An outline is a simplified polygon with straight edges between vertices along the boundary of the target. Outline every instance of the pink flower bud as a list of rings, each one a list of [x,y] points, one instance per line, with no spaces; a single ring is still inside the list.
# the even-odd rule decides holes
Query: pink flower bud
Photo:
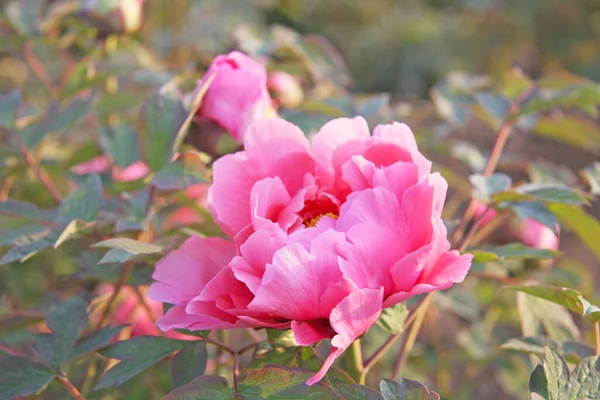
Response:
[[[274,96],[277,102],[282,106],[288,108],[293,108],[298,106],[303,102],[304,95],[299,78],[282,71],[277,71],[270,74],[267,81],[267,85],[269,89]]]

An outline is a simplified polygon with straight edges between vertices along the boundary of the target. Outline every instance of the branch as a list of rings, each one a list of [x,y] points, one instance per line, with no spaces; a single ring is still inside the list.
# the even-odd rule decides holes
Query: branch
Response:
[[[72,397],[76,400],[86,400],[81,394],[77,388],[68,380],[68,378],[63,376],[57,375],[56,378],[57,381],[62,384]]]

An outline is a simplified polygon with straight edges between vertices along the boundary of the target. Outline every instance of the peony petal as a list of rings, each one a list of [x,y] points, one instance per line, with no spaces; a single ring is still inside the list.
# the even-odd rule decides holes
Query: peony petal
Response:
[[[385,188],[379,187],[372,189],[368,189],[358,192],[352,193],[341,207],[337,225],[337,230],[342,231],[346,231],[354,225],[366,222],[377,224],[386,227],[391,230],[396,230],[403,219],[399,202],[395,195]]]
[[[309,346],[325,339],[330,339],[333,333],[329,325],[329,321],[324,319],[322,320],[314,320],[305,322],[301,321],[292,321],[291,328],[294,334],[297,343],[301,346]]]
[[[164,316],[157,320],[156,325],[163,331],[168,331],[174,329],[187,329],[192,330],[215,329],[226,329],[234,327],[234,325],[217,319],[202,315],[191,315],[185,312],[185,305],[175,305],[167,311]]]
[[[110,169],[112,162],[110,156],[107,154],[102,154],[87,161],[76,165],[71,168],[71,172],[78,175],[83,175],[92,173],[96,173],[100,174],[107,173]]]
[[[147,164],[142,161],[137,161],[124,168],[121,168],[115,165],[112,172],[114,180],[120,182],[129,182],[138,180],[143,178],[149,174],[150,170]]]
[[[171,252],[157,263],[153,276],[154,281],[147,294],[152,300],[176,304],[189,301],[200,293],[208,282],[217,275],[224,266],[229,263],[235,254],[235,249],[232,243],[221,238],[204,238],[193,236],[186,240],[180,248]]]
[[[363,117],[356,117],[354,118],[343,118],[335,119],[325,124],[316,135],[314,135],[311,141],[313,154],[318,164],[318,174],[322,182],[323,186],[333,186],[334,182],[335,171],[333,167],[333,154],[335,150],[340,144],[361,139],[368,139],[370,135],[369,129],[367,123]]]
[[[377,321],[382,310],[383,292],[383,288],[379,289],[361,289],[349,294],[332,310],[329,318],[331,326],[337,334],[331,339],[332,350],[318,373],[307,381],[307,385],[311,385],[321,380],[327,372],[333,363],[357,338],[363,334]]]
[[[375,127],[373,135],[380,138],[387,143],[392,143],[403,149],[407,150],[412,155],[410,160],[418,166],[419,177],[425,177],[430,173],[431,167],[431,162],[426,159],[419,151],[417,145],[414,134],[406,124],[395,122],[391,124],[381,125]]]

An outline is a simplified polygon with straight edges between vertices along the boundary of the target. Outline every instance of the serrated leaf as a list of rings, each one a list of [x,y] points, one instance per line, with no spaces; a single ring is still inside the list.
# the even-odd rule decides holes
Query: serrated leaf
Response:
[[[532,284],[528,285],[519,285],[509,286],[508,288],[526,293],[563,306],[578,314],[583,318],[587,318],[595,322],[600,321],[600,308],[590,303],[577,291],[573,289],[540,284]]]
[[[582,399],[600,399],[600,357],[596,356],[585,358],[576,366],[568,383],[566,389],[565,398],[577,400]]]
[[[315,374],[313,372],[296,368],[286,368],[270,366],[258,369],[252,369],[242,374],[239,379],[238,389],[241,400],[285,399],[325,400],[334,399],[339,400],[339,396],[336,395],[330,387],[320,382],[310,386],[306,386],[306,381]]]
[[[203,375],[206,369],[207,361],[207,356],[206,343],[203,341],[198,341],[192,343],[178,352],[170,361],[170,367],[172,387],[177,388],[186,384]]]
[[[95,221],[98,217],[103,200],[103,191],[100,177],[96,174],[89,174],[81,185],[62,202],[59,211],[59,220],[65,222],[69,222],[76,219],[86,222],[90,222]]]
[[[511,178],[504,174],[496,173],[488,177],[479,174],[471,175],[470,180],[473,186],[473,196],[486,203],[490,202],[493,194],[505,191],[511,186],[512,182]]]
[[[383,396],[384,400],[440,400],[440,396],[435,392],[431,392],[422,384],[416,381],[410,380],[404,378],[399,382],[388,379],[383,379],[380,383],[380,390]]]
[[[51,106],[45,118],[37,124],[30,125],[19,131],[24,144],[28,148],[34,147],[43,139],[45,135],[51,132],[58,133],[68,127],[73,125],[83,118],[87,113],[92,103],[92,98],[77,98],[62,108],[55,104]]]
[[[52,334],[40,334],[34,337],[34,341],[33,346],[37,353],[51,366],[60,372],[63,363],[69,360],[76,342],[86,326],[88,322],[88,316],[85,303],[80,297],[71,297],[66,301],[59,305],[54,306],[47,312],[46,323]]]
[[[204,164],[196,154],[190,152],[186,152],[173,162],[166,165],[157,172],[152,179],[151,183],[161,190],[173,190],[184,189],[190,186],[208,181],[206,168]]]
[[[139,118],[138,127],[143,153],[143,158],[153,172],[157,172],[169,163],[173,153],[172,149],[181,126],[185,122],[187,115],[177,92],[165,86],[159,91],[148,98],[142,107]]]
[[[536,336],[546,334],[552,338],[561,341],[579,340],[580,334],[579,330],[575,324],[570,312],[562,306],[558,304],[521,292],[517,292],[516,299],[520,318],[522,330],[524,336]]]
[[[203,376],[195,379],[189,383],[173,391],[162,399],[165,400],[229,400],[233,399],[235,394],[233,389],[229,387],[227,380],[225,378],[218,376]]]
[[[384,309],[381,314],[377,322],[385,331],[391,334],[396,334],[402,332],[404,329],[404,324],[409,312],[408,308],[404,304],[400,303],[391,307]]]
[[[487,246],[478,248],[477,251],[495,254],[500,260],[509,259],[539,259],[556,258],[561,254],[555,250],[531,248],[519,243],[512,243],[500,246]]]
[[[571,341],[559,342],[546,336],[525,336],[527,337],[513,338],[509,340],[500,347],[504,349],[521,352],[532,353],[540,355],[544,355],[544,348],[548,347],[558,352],[568,360],[573,360],[577,362],[584,358],[594,354],[594,349],[584,343]]]
[[[564,204],[551,204],[547,206],[558,218],[562,226],[566,227],[575,232],[586,246],[595,256],[597,260],[600,260],[600,246],[598,246],[598,239],[600,236],[600,221],[577,206]]]
[[[138,336],[125,341],[121,341],[100,352],[105,356],[122,360],[105,373],[93,389],[97,390],[113,386],[118,386],[137,375],[175,351],[180,349],[186,346],[186,342],[155,336]]]
[[[7,356],[0,359],[0,400],[9,400],[25,396],[36,394],[43,390],[55,376],[55,372],[51,369],[43,365],[34,362],[24,357],[11,356]]]
[[[8,130],[12,130],[13,129],[18,110],[21,104],[21,95],[18,90],[14,90],[5,94],[0,94],[0,127],[4,128]]]
[[[95,331],[89,335],[77,342],[72,351],[70,358],[75,359],[92,352],[94,352],[109,345],[114,337],[118,335],[125,325],[113,327],[107,326]]]

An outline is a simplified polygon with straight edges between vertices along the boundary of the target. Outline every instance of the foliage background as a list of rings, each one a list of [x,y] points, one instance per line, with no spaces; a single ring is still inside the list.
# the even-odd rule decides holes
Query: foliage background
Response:
[[[537,81],[539,90],[511,136],[498,170],[511,176],[513,182],[560,183],[586,195],[583,218],[571,203],[551,198],[543,204],[564,223],[560,250],[564,253],[557,261],[540,261],[531,254],[500,263],[481,260],[473,269],[480,274],[436,298],[401,375],[422,381],[446,398],[529,399],[529,378],[538,358],[502,348],[507,341],[522,336],[548,335],[571,361],[593,352],[593,324],[554,304],[502,288],[503,284],[533,280],[577,290],[593,304],[598,304],[598,243],[600,207],[593,197],[598,194],[598,154],[600,147],[598,115],[600,68],[600,7],[597,1],[435,0],[419,1],[303,0],[147,0],[140,29],[130,33],[110,33],[122,23],[114,16],[90,16],[79,1],[0,1],[3,11],[0,21],[0,91],[2,95],[1,169],[0,200],[22,200],[37,206],[33,223],[30,211],[19,214],[12,208],[0,208],[2,244],[6,250],[0,269],[0,345],[30,355],[32,335],[47,330],[41,321],[51,305],[75,295],[103,304],[95,291],[101,282],[115,282],[132,261],[97,264],[107,251],[89,246],[102,239],[147,232],[148,215],[144,200],[149,182],[118,183],[103,176],[102,184],[108,199],[89,220],[96,221],[90,229],[79,227],[57,246],[56,242],[72,217],[81,219],[81,212],[73,214],[60,207],[36,177],[25,153],[36,159],[64,197],[85,185],[69,168],[109,148],[103,128],[119,126],[135,130],[142,103],[162,85],[173,80],[188,95],[214,56],[237,47],[268,62],[269,70],[286,70],[302,76],[306,102],[295,109],[281,109],[280,114],[310,131],[332,117],[365,114],[370,125],[391,120],[407,121],[416,133],[423,151],[436,162],[452,187],[445,215],[451,223],[459,218],[473,191],[468,175],[480,172],[511,102],[532,83],[518,71]],[[159,399],[171,391],[168,362],[161,362],[119,387],[93,391],[87,398]],[[205,128],[193,124],[186,140],[208,154],[223,153],[228,147]],[[368,385],[376,388],[380,378],[388,376],[398,352],[397,343],[369,375]],[[139,258],[126,281],[133,285],[147,285],[154,260]],[[167,190],[149,218],[155,226],[168,211],[168,205],[187,201]],[[375,326],[363,342],[369,354],[388,337],[385,331]],[[163,243],[190,230],[158,230],[143,240]],[[85,359],[74,362],[68,374],[79,388],[86,370]],[[16,123],[8,116],[14,88],[20,90],[19,111]],[[64,388],[54,381],[40,398],[65,398]],[[42,226],[51,220],[51,233],[37,237],[23,226]],[[322,34],[340,53],[319,41],[305,41],[301,35]],[[249,342],[244,335],[233,331],[227,341],[240,346]],[[507,242],[501,234],[486,238],[486,246]],[[209,234],[215,230],[208,222],[191,229]],[[568,349],[571,342],[588,343],[579,353]],[[143,227],[117,232],[127,222]],[[209,358],[219,360],[218,351],[209,348]],[[132,161],[146,155],[120,154]],[[540,353],[539,347],[519,345],[526,350]],[[124,211],[112,202],[128,201]],[[24,154],[15,133],[27,149]],[[499,279],[485,279],[490,273]]]

